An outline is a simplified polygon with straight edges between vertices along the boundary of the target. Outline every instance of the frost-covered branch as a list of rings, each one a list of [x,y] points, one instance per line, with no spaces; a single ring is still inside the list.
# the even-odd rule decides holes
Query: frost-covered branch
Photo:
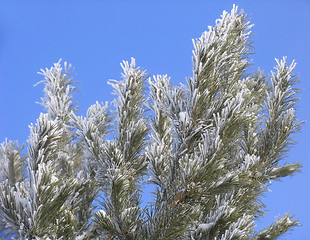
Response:
[[[76,112],[77,110],[76,104],[73,102],[73,98],[72,94],[75,90],[75,87],[71,84],[73,83],[71,73],[71,64],[67,65],[67,62],[64,63],[64,70],[60,64],[61,60],[59,62],[54,64],[54,66],[49,69],[41,70],[40,74],[44,76],[44,80],[43,80],[36,84],[44,83],[44,91],[45,97],[41,98],[42,102],[41,104],[43,105],[48,113],[49,118],[53,120],[57,118],[63,122],[68,123],[71,111]]]
[[[116,110],[117,135],[114,141],[106,142],[105,147],[105,163],[107,168],[106,177],[106,184],[103,188],[104,194],[102,205],[104,209],[97,212],[94,217],[95,224],[98,232],[110,235],[119,239],[137,239],[141,228],[142,219],[141,216],[142,212],[139,206],[141,199],[140,191],[141,185],[141,181],[146,170],[146,164],[143,150],[148,129],[146,120],[144,117],[144,101],[145,103],[144,90],[145,72],[135,67],[135,61],[133,58],[131,63],[123,62],[122,67],[124,71],[122,75],[123,80],[110,82],[115,90],[114,93],[118,97],[114,103]]]
[[[1,182],[8,181],[10,187],[14,187],[16,183],[23,181],[25,177],[25,171],[23,167],[23,166],[25,162],[25,156],[21,153],[22,149],[23,148],[19,146],[18,142],[13,142],[6,139],[5,142],[0,145],[0,180]]]
[[[282,176],[290,175],[299,170],[301,165],[298,164],[279,167],[278,162],[286,156],[286,154],[290,147],[294,142],[292,135],[300,130],[302,123],[297,120],[294,108],[298,99],[297,95],[298,91],[292,87],[298,81],[297,77],[293,73],[296,63],[293,61],[291,65],[287,66],[285,57],[281,61],[277,60],[276,73],[272,72],[271,81],[271,88],[267,95],[265,102],[266,113],[264,115],[263,130],[261,130],[258,146],[260,156],[265,168],[267,168],[267,177],[269,174],[272,179]]]
[[[277,238],[286,233],[294,227],[299,225],[298,221],[293,219],[294,216],[287,213],[281,218],[277,218],[275,222],[269,226],[268,227],[267,229],[263,229],[254,239],[261,240],[277,239]]]
[[[251,33],[252,25],[245,14],[235,6],[230,13],[224,11],[220,19],[197,39],[193,40],[193,76],[187,79],[187,85],[173,86],[168,75],[159,75],[149,78],[149,99],[145,96],[146,72],[135,66],[135,60],[121,64],[123,72],[121,81],[110,81],[116,96],[114,103],[115,111],[110,111],[108,103],[96,103],[89,108],[85,117],[78,115],[73,98],[74,87],[69,68],[65,62],[64,69],[58,61],[51,69],[42,70],[44,89],[42,104],[47,112],[41,114],[35,124],[31,124],[27,153],[23,153],[17,142],[6,141],[0,145],[0,233],[7,236],[11,234],[18,239],[78,239],[134,240],[219,239],[276,239],[300,223],[287,214],[260,232],[255,230],[255,221],[264,216],[265,210],[261,197],[272,182],[300,171],[301,163],[281,164],[294,141],[293,135],[302,128],[295,111],[299,90],[294,87],[298,80],[294,72],[295,62],[287,66],[286,58],[277,61],[276,71],[269,76],[260,71],[249,73],[250,55],[252,50]],[[141,208],[143,184],[152,184],[154,188],[154,201]]]

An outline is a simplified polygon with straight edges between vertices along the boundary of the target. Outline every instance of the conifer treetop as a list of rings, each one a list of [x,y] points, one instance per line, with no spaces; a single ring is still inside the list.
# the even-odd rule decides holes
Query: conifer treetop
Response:
[[[89,108],[85,117],[78,114],[78,107],[74,100],[75,88],[69,65],[60,61],[51,68],[42,70],[44,89],[42,103],[44,110],[35,123],[30,125],[30,133],[26,148],[21,147],[18,143],[7,140],[0,145],[0,234],[10,239],[69,239],[140,240],[211,239],[215,240],[242,239],[264,240],[277,239],[299,224],[292,214],[286,213],[262,230],[257,230],[255,222],[263,218],[266,208],[261,199],[272,182],[297,173],[301,168],[301,163],[284,163],[283,161],[294,142],[294,133],[300,131],[302,123],[297,118],[295,109],[299,98],[299,91],[294,85],[299,81],[294,71],[296,62],[288,63],[286,57],[276,61],[276,68],[268,75],[259,70],[250,72],[253,43],[251,39],[251,30],[253,26],[244,12],[234,6],[230,13],[224,11],[220,19],[197,39],[193,39],[193,70],[185,85],[173,86],[168,75],[147,76],[147,72],[137,67],[134,58],[121,64],[123,72],[119,81],[113,80],[108,83],[114,88],[115,99],[112,105],[97,102]],[[146,185],[154,189],[152,202],[142,207],[143,189]]]

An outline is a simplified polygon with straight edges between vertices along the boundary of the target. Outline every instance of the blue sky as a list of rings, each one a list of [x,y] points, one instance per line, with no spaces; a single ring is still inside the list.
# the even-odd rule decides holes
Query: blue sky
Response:
[[[42,68],[49,67],[61,58],[74,66],[79,91],[75,98],[80,104],[80,113],[84,114],[89,106],[97,101],[112,101],[111,87],[107,83],[107,79],[119,79],[121,71],[120,62],[135,57],[137,64],[151,74],[168,74],[175,83],[184,82],[186,77],[191,75],[191,52],[193,48],[191,39],[199,37],[208,25],[214,25],[215,19],[219,18],[223,10],[230,11],[234,2],[251,17],[251,22],[255,24],[253,37],[255,50],[253,71],[259,66],[268,74],[275,65],[274,58],[280,58],[287,55],[289,61],[295,59],[297,63],[296,72],[300,74],[302,92],[298,110],[299,119],[309,121],[310,87],[310,42],[310,1],[269,1],[265,0],[249,1],[189,1],[182,0],[158,1],[113,1],[95,0],[81,1],[77,0],[27,1],[1,0],[0,5],[0,141],[3,142],[5,138],[26,142],[29,132],[28,125],[35,121],[43,107],[35,103],[41,100],[43,86],[32,87],[42,78],[36,73]],[[282,182],[274,184],[264,200],[270,210],[260,225],[266,226],[277,216],[289,211],[299,218],[303,226],[295,229],[294,234],[287,235],[285,239],[307,239],[310,226],[310,209],[309,205],[310,191],[309,137],[310,131],[309,124],[305,124],[302,133],[296,134],[297,144],[289,154],[287,162],[301,161],[304,167],[303,173],[291,178],[287,178]]]

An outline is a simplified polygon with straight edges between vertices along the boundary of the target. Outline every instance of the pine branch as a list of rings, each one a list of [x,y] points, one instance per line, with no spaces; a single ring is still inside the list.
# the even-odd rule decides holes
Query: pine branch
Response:
[[[48,113],[48,117],[53,120],[57,118],[64,123],[68,123],[70,116],[71,112],[76,112],[77,110],[76,104],[73,102],[73,98],[72,94],[75,90],[72,84],[73,84],[71,73],[71,64],[67,65],[67,62],[64,63],[64,71],[60,64],[61,60],[59,62],[54,64],[54,66],[49,69],[41,70],[40,74],[44,76],[44,80],[43,80],[36,84],[45,83],[44,91],[45,95],[44,98],[41,98],[42,102],[41,104],[43,105]]]
[[[102,203],[103,209],[94,216],[95,226],[99,232],[123,239],[135,239],[139,234],[137,230],[141,228],[141,210],[139,207],[141,197],[140,192],[140,182],[145,173],[146,167],[142,151],[144,147],[146,135],[148,130],[146,120],[143,118],[144,114],[144,83],[145,73],[138,68],[135,68],[135,61],[133,58],[131,63],[123,62],[122,67],[124,71],[122,76],[123,80],[118,82],[116,81],[110,83],[115,89],[115,93],[118,97],[114,103],[116,108],[117,124],[117,131],[118,135],[114,141],[105,143],[105,163],[107,167],[106,177],[107,183],[104,187],[104,197]]]
[[[294,143],[293,134],[300,130],[302,123],[298,121],[295,111],[299,90],[293,87],[299,81],[294,73],[295,62],[287,66],[285,58],[277,62],[276,71],[269,77],[259,70],[251,74],[247,72],[251,62],[248,58],[252,51],[251,32],[252,25],[245,14],[234,6],[230,13],[224,11],[220,19],[197,39],[193,40],[193,76],[187,79],[187,85],[173,86],[168,75],[149,77],[149,100],[145,95],[146,72],[135,66],[135,60],[121,64],[123,72],[121,81],[109,81],[117,97],[114,102],[115,110],[111,115],[107,104],[97,103],[89,107],[86,117],[76,115],[77,107],[73,100],[74,87],[69,66],[64,62],[64,70],[59,61],[51,69],[41,70],[45,84],[42,104],[47,112],[40,115],[36,123],[31,125],[28,143],[28,153],[24,156],[18,143],[6,140],[0,147],[0,233],[8,236],[12,234],[19,239],[122,239],[126,240],[225,239],[277,239],[299,223],[287,214],[260,232],[254,230],[256,220],[264,215],[265,206],[261,198],[272,180],[277,180],[300,171],[301,163],[281,163]],[[141,209],[142,185],[146,182],[155,185],[154,202]],[[110,133],[114,140],[107,140]],[[95,210],[97,204],[100,208]]]
[[[21,182],[25,179],[25,171],[23,167],[25,163],[25,157],[21,152],[23,148],[19,146],[18,142],[13,142],[6,139],[5,142],[0,145],[0,180],[1,182],[8,181],[8,183],[10,187],[14,187],[16,183]]]
[[[294,69],[296,64],[293,62],[290,66],[286,66],[286,57],[281,61],[276,60],[278,64],[276,68],[277,73],[272,73],[271,81],[272,85],[270,92],[267,93],[267,98],[265,102],[266,113],[263,124],[265,127],[259,134],[258,150],[261,158],[262,166],[267,169],[267,182],[269,173],[271,178],[275,178],[273,172],[273,168],[279,168],[278,162],[285,157],[287,152],[294,141],[292,135],[300,130],[302,123],[297,121],[294,108],[298,99],[297,95],[298,91],[293,89],[293,84],[297,83],[297,78],[292,72]],[[295,168],[291,168],[292,171],[286,171],[287,175],[291,175],[295,171],[300,171],[296,164]]]
[[[264,229],[257,235],[256,235],[254,239],[261,240],[278,239],[278,237],[279,237],[286,233],[294,227],[299,225],[298,221],[293,219],[294,216],[287,213],[281,218],[275,219],[277,220],[266,229]]]

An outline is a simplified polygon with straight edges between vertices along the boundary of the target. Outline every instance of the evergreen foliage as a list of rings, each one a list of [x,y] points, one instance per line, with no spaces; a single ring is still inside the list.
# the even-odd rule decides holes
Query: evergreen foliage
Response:
[[[135,59],[122,64],[123,72],[121,81],[110,81],[116,96],[113,110],[106,104],[97,102],[88,109],[86,117],[77,115],[77,106],[73,99],[74,89],[70,67],[65,62],[63,68],[59,61],[51,69],[42,70],[45,97],[41,99],[46,113],[42,113],[35,124],[31,124],[27,152],[18,143],[6,140],[0,147],[0,233],[16,239],[110,239],[137,240],[212,239],[216,240],[237,239],[276,239],[300,223],[287,213],[262,231],[255,230],[255,221],[263,217],[265,209],[261,197],[272,182],[300,171],[301,165],[297,163],[282,163],[294,141],[293,134],[300,130],[301,124],[297,119],[294,111],[299,91],[293,87],[298,80],[294,72],[295,62],[288,64],[286,58],[276,61],[275,71],[268,75],[259,70],[253,73],[249,72],[250,61],[248,56],[252,53],[251,26],[245,14],[234,6],[231,13],[224,11],[220,19],[197,39],[193,40],[193,76],[187,79],[187,85],[172,86],[168,75],[148,77],[146,72],[135,66]],[[152,184],[154,188],[154,201],[145,207],[141,207],[143,193],[141,188],[147,184]]]

